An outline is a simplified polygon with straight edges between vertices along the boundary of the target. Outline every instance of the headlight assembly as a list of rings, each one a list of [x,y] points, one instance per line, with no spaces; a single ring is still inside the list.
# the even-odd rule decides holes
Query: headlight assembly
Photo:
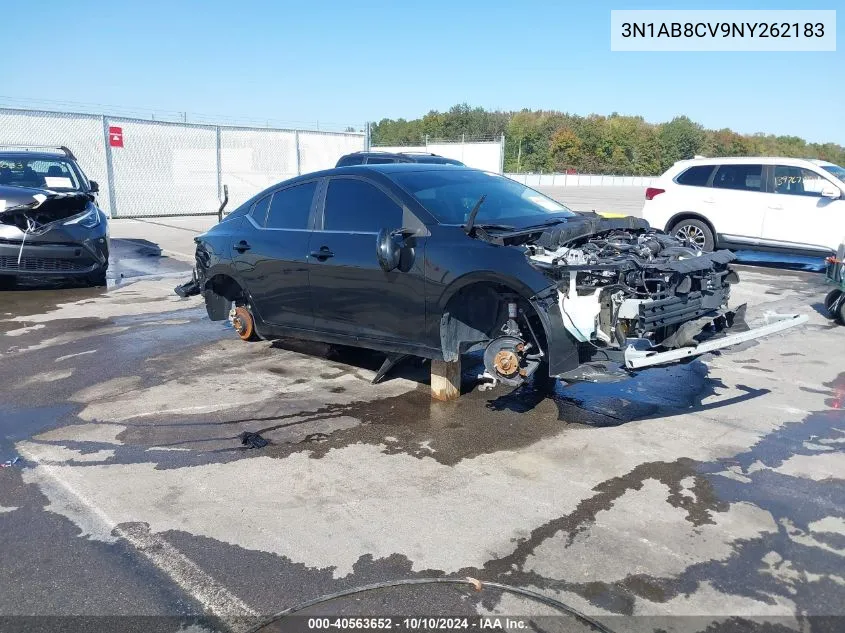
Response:
[[[88,211],[70,219],[65,222],[66,225],[73,225],[78,224],[87,228],[95,228],[100,222],[99,212],[96,207],[92,206]]]

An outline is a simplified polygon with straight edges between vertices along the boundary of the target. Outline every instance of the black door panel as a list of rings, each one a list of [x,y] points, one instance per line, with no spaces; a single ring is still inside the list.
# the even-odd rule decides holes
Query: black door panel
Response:
[[[328,258],[309,256],[309,267],[316,328],[342,334],[390,340],[415,341],[420,337],[425,320],[424,269],[424,238],[416,241],[415,247],[408,252],[413,261],[408,272],[394,271],[386,272],[380,267],[376,254],[376,234],[350,234],[313,232],[308,250],[322,254],[329,250],[333,255]]]
[[[418,340],[425,326],[425,289],[424,258],[425,238],[411,238],[405,257],[408,264],[401,270],[386,272],[379,265],[376,247],[377,234],[381,228],[398,229],[403,225],[403,209],[383,191],[365,180],[353,178],[334,178],[329,181],[321,223],[311,236],[308,248],[308,257],[312,302],[317,329],[350,336],[409,342]]]
[[[310,328],[314,325],[309,286],[307,259],[314,195],[317,189],[317,180],[275,191],[264,215],[257,202],[255,211],[244,224],[245,229],[239,239],[233,243],[233,260],[241,276],[246,282],[258,315],[266,323],[291,327]],[[266,216],[266,226],[257,226],[257,220]]]

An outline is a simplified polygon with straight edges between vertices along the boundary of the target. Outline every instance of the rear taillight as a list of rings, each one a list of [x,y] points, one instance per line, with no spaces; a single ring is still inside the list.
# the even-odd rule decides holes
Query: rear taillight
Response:
[[[665,192],[665,190],[660,188],[649,187],[646,189],[645,196],[646,200],[653,200],[654,197]]]

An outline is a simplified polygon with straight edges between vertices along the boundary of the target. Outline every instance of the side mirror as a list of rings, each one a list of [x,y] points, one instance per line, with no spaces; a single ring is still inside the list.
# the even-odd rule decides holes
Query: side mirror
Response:
[[[90,190],[93,194],[99,192],[99,184],[95,181],[91,180],[90,182],[89,180]]]
[[[381,267],[385,272],[389,272],[399,267],[402,260],[402,252],[407,245],[405,241],[407,237],[409,237],[414,234],[414,230],[406,229],[391,230],[384,228],[378,232],[376,248],[378,261]]]
[[[821,196],[825,198],[832,199],[838,199],[841,197],[841,193],[839,189],[831,185],[826,185],[821,192]]]

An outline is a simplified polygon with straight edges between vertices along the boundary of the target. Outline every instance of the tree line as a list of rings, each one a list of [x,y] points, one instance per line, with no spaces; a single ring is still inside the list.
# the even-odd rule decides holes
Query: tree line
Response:
[[[838,164],[845,164],[845,147],[834,143],[809,143],[800,137],[763,134],[739,134],[727,128],[716,130],[707,129],[685,116],[678,116],[665,123],[650,123],[637,116],[624,116],[619,114],[582,116],[556,111],[523,110],[519,111],[489,111],[461,103],[444,112],[432,111],[417,120],[384,119],[371,125],[371,145],[421,145],[427,139],[495,139],[505,136],[505,172],[567,172],[648,176],[659,175],[676,161],[699,155],[711,157],[726,156],[781,156],[822,159]]]

